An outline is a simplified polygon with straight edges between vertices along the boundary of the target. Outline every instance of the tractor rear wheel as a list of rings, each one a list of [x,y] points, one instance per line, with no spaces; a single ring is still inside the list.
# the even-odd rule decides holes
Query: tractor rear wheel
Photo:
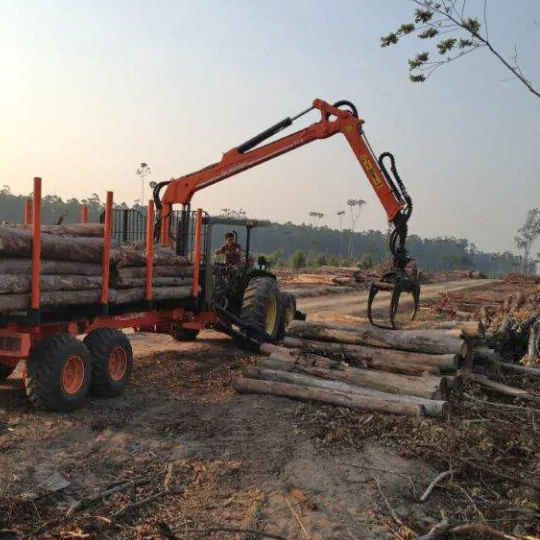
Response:
[[[119,330],[108,328],[100,328],[87,335],[84,342],[90,352],[92,360],[92,380],[91,391],[94,396],[112,397],[120,395],[128,385],[133,367],[133,355],[131,345],[126,335]]]
[[[271,339],[275,339],[278,331],[279,291],[276,280],[270,277],[255,277],[250,280],[244,292],[240,318],[245,322],[260,331],[269,335]]]
[[[30,401],[36,406],[55,411],[70,411],[81,405],[86,397],[91,383],[91,359],[88,350],[84,344],[74,337],[67,334],[60,334],[45,338],[37,343],[33,348],[29,357],[25,379],[26,391]]]
[[[4,381],[5,380],[12,374],[15,369],[15,367],[0,364],[0,381]]]
[[[276,338],[279,342],[284,339],[286,330],[289,325],[294,319],[296,312],[296,300],[293,294],[283,292],[279,294],[279,315],[278,328]]]

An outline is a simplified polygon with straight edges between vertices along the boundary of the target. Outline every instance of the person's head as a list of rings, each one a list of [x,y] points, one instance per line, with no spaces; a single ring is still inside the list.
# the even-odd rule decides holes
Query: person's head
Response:
[[[225,234],[225,243],[230,246],[235,243],[235,237],[234,233],[230,232],[229,232]]]

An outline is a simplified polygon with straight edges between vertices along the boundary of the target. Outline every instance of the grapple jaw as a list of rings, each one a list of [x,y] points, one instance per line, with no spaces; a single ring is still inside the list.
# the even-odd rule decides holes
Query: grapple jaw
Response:
[[[402,265],[398,265],[395,261],[393,268],[388,272],[384,274],[380,281],[373,282],[370,287],[367,310],[368,321],[375,326],[390,329],[396,329],[395,317],[398,312],[400,299],[402,292],[411,293],[413,301],[413,309],[411,319],[413,321],[419,308],[420,286],[418,279],[416,263],[413,258],[407,258]],[[391,292],[391,296],[388,317],[389,324],[385,324],[375,321],[373,315],[373,303],[377,294],[380,290]]]

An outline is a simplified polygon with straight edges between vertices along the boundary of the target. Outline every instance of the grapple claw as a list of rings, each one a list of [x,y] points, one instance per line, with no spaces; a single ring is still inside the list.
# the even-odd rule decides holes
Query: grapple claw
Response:
[[[387,329],[394,329],[397,327],[396,322],[396,315],[398,314],[400,298],[403,292],[411,293],[413,301],[413,310],[411,320],[414,320],[418,310],[420,294],[420,287],[417,276],[416,265],[411,258],[403,268],[396,268],[384,275],[381,281],[374,282],[371,284],[368,298],[367,315],[369,322],[375,326]],[[388,318],[389,324],[384,324],[380,322],[375,322],[373,314],[373,304],[377,293],[382,290],[391,292],[390,306],[388,313]]]

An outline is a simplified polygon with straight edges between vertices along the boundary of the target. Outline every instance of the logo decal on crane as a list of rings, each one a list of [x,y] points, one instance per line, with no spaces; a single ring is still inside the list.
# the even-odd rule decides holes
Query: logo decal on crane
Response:
[[[371,161],[367,155],[360,156],[360,162],[369,178],[370,182],[371,182],[375,189],[380,189],[383,185],[382,181],[380,177],[377,173]]]

